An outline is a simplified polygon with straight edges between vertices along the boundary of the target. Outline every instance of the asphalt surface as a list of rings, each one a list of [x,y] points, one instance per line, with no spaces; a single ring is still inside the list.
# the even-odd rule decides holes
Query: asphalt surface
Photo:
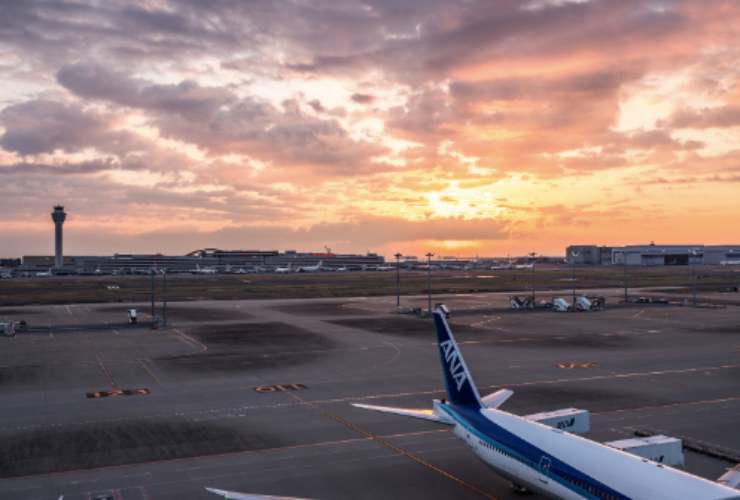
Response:
[[[521,498],[447,430],[432,423],[360,410],[350,406],[351,402],[424,408],[443,395],[431,321],[394,313],[395,297],[343,299],[195,302],[169,304],[169,328],[149,329],[146,304],[97,304],[0,308],[0,318],[27,319],[32,331],[0,340],[0,498],[85,499],[104,494],[116,499],[213,498],[203,486],[254,493],[326,499],[401,498]],[[635,430],[653,430],[740,454],[740,307],[712,308],[633,304],[590,313],[509,312],[505,293],[443,297],[453,313],[451,324],[482,394],[507,386],[516,392],[502,409],[521,415],[571,406],[592,411],[592,438],[601,441],[631,437]],[[714,480],[732,463],[686,450],[687,470]],[[139,308],[141,325],[126,324],[126,308]],[[403,306],[424,306],[425,297],[402,297]]]

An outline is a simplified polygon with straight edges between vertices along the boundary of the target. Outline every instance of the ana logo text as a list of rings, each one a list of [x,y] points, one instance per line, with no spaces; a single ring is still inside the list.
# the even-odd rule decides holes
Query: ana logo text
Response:
[[[441,343],[440,346],[443,350],[445,361],[448,365],[451,374],[456,383],[457,389],[459,391],[467,379],[466,373],[461,361],[459,354],[451,340],[448,340]]]
[[[558,421],[556,425],[558,429],[562,429],[573,426],[575,422],[575,419],[576,418],[572,417],[569,419]]]

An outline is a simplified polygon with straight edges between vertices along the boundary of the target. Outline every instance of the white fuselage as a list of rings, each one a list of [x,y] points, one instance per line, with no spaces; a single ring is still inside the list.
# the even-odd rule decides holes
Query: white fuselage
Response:
[[[719,499],[740,498],[740,491],[607,446],[500,410],[484,409],[480,411],[485,420],[497,427],[499,431],[489,432],[447,406],[445,410],[455,422],[454,433],[469,445],[475,454],[499,473],[518,485],[554,498],[566,499],[601,498],[618,500],[624,498],[653,500],[685,498],[698,499]],[[542,452],[536,458],[516,446],[498,441],[496,434],[502,429]],[[565,464],[574,470],[573,474],[558,474],[556,461]]]

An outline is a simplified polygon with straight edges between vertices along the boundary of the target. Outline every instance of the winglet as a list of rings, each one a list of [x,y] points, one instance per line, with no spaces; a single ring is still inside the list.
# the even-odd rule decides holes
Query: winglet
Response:
[[[440,359],[449,403],[480,409],[482,405],[479,394],[447,322],[445,313],[442,309],[438,309],[433,312],[434,323],[437,336]]]

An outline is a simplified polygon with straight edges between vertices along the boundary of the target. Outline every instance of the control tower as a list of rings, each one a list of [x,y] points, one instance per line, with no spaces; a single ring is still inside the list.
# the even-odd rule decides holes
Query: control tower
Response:
[[[55,225],[55,252],[54,269],[62,269],[63,265],[63,224],[66,218],[66,214],[64,211],[64,207],[60,205],[56,205],[53,212],[50,214]]]

